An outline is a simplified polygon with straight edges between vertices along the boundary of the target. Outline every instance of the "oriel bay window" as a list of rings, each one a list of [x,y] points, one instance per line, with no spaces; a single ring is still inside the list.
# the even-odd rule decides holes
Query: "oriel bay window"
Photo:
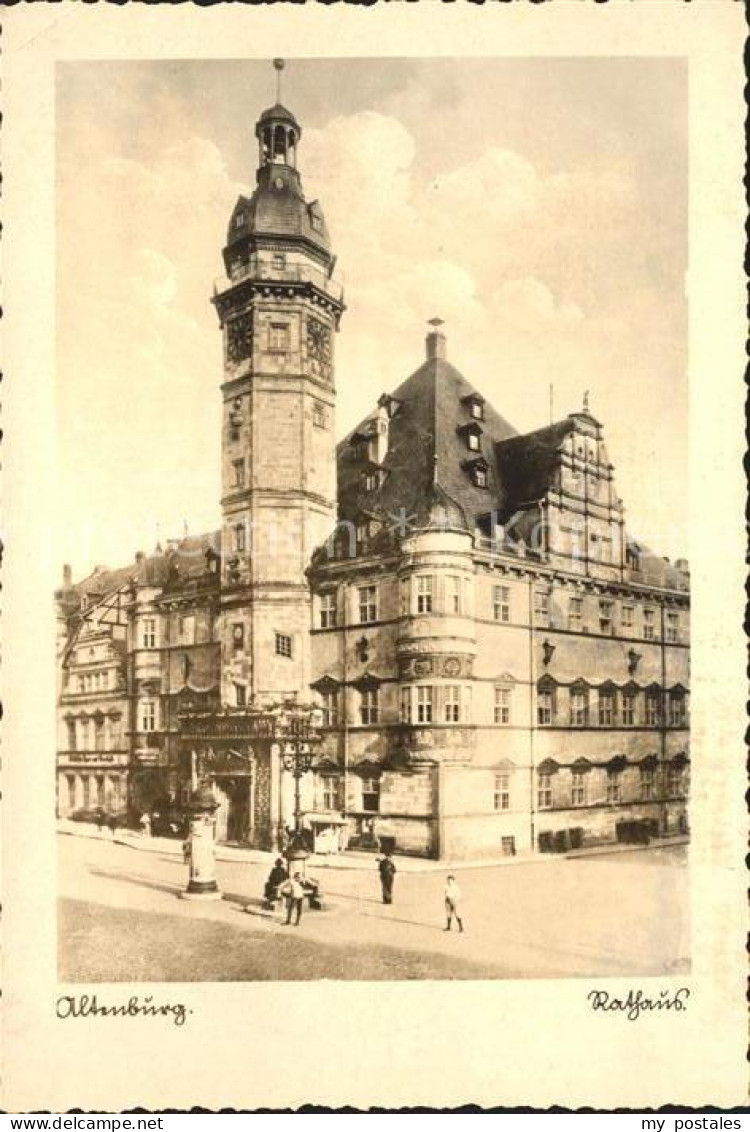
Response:
[[[433,688],[430,686],[418,686],[416,689],[416,719],[417,723],[431,723],[433,719]]]
[[[444,714],[445,722],[450,723],[458,723],[461,719],[461,689],[459,685],[448,685],[444,687]]]
[[[422,614],[427,613],[431,613],[433,609],[433,578],[429,575],[421,575],[416,578],[416,612]]]

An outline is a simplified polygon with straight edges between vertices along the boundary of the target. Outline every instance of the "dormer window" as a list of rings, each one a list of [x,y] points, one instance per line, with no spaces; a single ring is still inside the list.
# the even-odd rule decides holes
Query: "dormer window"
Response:
[[[234,222],[234,227],[238,228],[242,227],[245,223],[246,217],[245,212],[241,211],[236,214]]]
[[[468,446],[471,451],[480,451],[481,444],[479,434],[474,431],[467,433],[467,442]]]
[[[462,401],[466,406],[472,418],[478,421],[484,420],[484,399],[476,393],[472,393],[463,398]]]
[[[471,477],[473,483],[480,488],[486,488],[488,485],[488,465],[485,459],[481,456],[474,459],[464,461],[463,466],[468,472]]]
[[[482,430],[480,425],[473,421],[459,427],[458,431],[462,434],[469,450],[473,452],[481,452],[481,444]]]

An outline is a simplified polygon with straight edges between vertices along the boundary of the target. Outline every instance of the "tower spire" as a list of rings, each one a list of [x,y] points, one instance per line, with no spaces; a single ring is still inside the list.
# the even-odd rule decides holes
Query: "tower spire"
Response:
[[[273,65],[276,71],[276,103],[281,104],[281,78],[282,72],[285,66],[285,60],[281,58],[275,58],[273,61]]]

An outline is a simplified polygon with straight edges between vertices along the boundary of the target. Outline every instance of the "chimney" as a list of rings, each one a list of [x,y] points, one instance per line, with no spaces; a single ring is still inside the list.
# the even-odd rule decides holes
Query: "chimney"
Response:
[[[64,588],[71,588],[72,584],[72,567],[68,564],[63,565],[63,584]]]
[[[429,324],[433,329],[427,334],[426,341],[426,352],[428,360],[438,359],[441,360],[446,360],[446,339],[444,334],[440,329],[444,324],[443,320],[438,318],[429,319]]]
[[[144,552],[139,550],[135,555],[135,563],[140,564],[144,561],[145,557]]]

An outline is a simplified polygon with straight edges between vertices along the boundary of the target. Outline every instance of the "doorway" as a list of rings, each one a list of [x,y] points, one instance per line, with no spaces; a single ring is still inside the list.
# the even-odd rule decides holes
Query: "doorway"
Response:
[[[216,837],[218,841],[239,842],[247,842],[251,840],[250,802],[252,778],[250,774],[240,776],[223,776],[216,780],[215,794],[219,805],[216,816]]]

